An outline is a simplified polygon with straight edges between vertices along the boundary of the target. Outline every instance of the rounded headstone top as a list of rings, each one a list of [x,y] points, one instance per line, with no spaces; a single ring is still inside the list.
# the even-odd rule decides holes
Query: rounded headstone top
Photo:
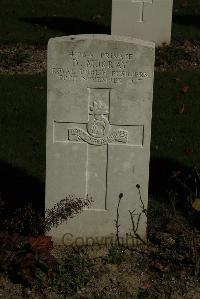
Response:
[[[95,40],[110,41],[127,42],[127,43],[140,44],[141,46],[152,47],[150,48],[155,48],[155,43],[150,41],[146,41],[144,40],[131,37],[115,35],[111,35],[95,34],[82,34],[80,35],[74,35],[57,37],[49,39],[48,45],[52,43],[53,42],[57,42],[72,41],[77,42],[75,41],[88,40]]]

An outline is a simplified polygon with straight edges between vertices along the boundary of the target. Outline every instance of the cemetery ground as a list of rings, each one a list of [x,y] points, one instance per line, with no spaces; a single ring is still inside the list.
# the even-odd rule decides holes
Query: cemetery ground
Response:
[[[199,153],[200,141],[199,137],[200,125],[199,119],[200,111],[199,101],[200,63],[200,5],[199,1],[175,1],[174,8],[172,45],[156,49],[156,62],[152,127],[148,223],[148,243],[132,248],[122,246],[68,247],[53,247],[51,240],[41,235],[40,214],[44,209],[45,154],[46,128],[46,46],[48,38],[55,36],[80,33],[109,33],[111,1],[80,1],[48,1],[48,5],[43,1],[38,1],[37,8],[33,1],[1,1],[0,52],[0,106],[1,112],[0,123],[1,140],[0,151],[0,206],[1,222],[0,245],[0,294],[2,298],[64,298],[68,297],[81,298],[89,297],[175,298],[200,298],[200,236],[199,232],[200,192],[200,157]],[[122,200],[126,200],[125,193]]]

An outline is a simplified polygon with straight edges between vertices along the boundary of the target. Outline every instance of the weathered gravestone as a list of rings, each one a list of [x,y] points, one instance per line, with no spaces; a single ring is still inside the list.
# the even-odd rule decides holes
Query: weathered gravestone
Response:
[[[112,0],[112,26],[111,30],[112,34],[116,34],[121,35],[130,36],[147,40],[154,41],[158,45],[162,45],[162,43],[170,43],[171,37],[172,14],[173,0]]]
[[[82,211],[79,215],[56,228],[52,229],[50,233],[56,242],[61,242],[62,238],[67,244],[87,244],[113,242],[116,231],[115,224],[119,194],[123,193],[119,211],[119,234],[124,243],[132,228],[129,210],[135,210],[134,214],[141,213],[141,204],[136,186],[140,184],[142,198],[145,208],[147,207],[148,195],[148,170],[149,166],[151,121],[154,65],[154,43],[129,38],[98,35],[79,35],[81,36],[62,37],[50,39],[48,47],[48,98],[47,121],[46,208],[50,208],[68,195],[73,194],[78,197],[93,197],[93,202],[91,207]],[[138,229],[138,233],[145,238],[146,232],[146,215],[141,215]]]

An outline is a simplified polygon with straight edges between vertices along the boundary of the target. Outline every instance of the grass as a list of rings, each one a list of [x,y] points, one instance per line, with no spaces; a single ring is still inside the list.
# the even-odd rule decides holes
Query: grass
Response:
[[[177,72],[163,72],[155,74],[154,96],[152,129],[152,133],[151,156],[159,158],[167,158],[176,160],[180,163],[189,166],[195,165],[200,167],[200,158],[199,151],[200,143],[199,134],[200,126],[199,117],[200,113],[199,100],[199,89],[200,71],[181,71]],[[185,88],[188,88],[187,92],[183,92]],[[181,110],[184,106],[184,111]]]
[[[102,1],[94,0],[63,0],[55,1],[51,0],[45,1],[39,1],[29,0],[1,0],[0,21],[0,43],[19,43],[42,44],[47,45],[48,38],[63,35],[83,33],[102,32],[106,32],[110,26],[111,0],[100,0]]]
[[[76,254],[71,254],[68,256],[60,263],[56,272],[54,272],[51,282],[51,287],[57,290],[57,291],[61,291],[67,295],[72,295],[75,293],[85,285],[86,285],[88,281],[92,278],[93,272],[92,266],[93,268],[94,266],[92,262],[86,255],[80,253]]]
[[[37,5],[35,0],[1,0],[0,21],[0,43],[15,43],[42,44],[46,45],[49,38],[57,36],[74,34],[89,33],[110,33],[111,13],[112,0],[62,0],[56,1],[50,0],[46,1],[38,0]],[[185,8],[182,0],[174,0],[174,13],[172,33],[172,40],[180,40],[187,39],[200,40],[200,32],[199,28],[200,24],[199,18],[200,12],[200,4],[199,0],[187,1],[187,5]]]
[[[44,181],[45,171],[45,150],[46,128],[46,76],[44,75],[27,76],[27,75],[20,76],[0,75],[0,108],[1,112],[0,119],[0,133],[1,137],[0,156],[0,161],[3,161],[10,165],[25,170],[30,175],[38,178]]]

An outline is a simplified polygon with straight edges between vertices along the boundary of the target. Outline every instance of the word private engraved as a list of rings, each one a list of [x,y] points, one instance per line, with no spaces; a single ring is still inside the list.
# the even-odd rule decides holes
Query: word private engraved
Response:
[[[95,145],[99,146],[108,144],[117,141],[115,142],[128,143],[128,132],[122,129],[118,129],[111,133],[111,127],[109,121],[106,117],[109,113],[107,105],[100,100],[98,100],[93,102],[93,105],[89,107],[90,111],[89,112],[90,117],[86,127],[87,127],[87,132],[82,129],[78,128],[73,128],[68,130],[68,139],[71,141],[83,141],[89,143],[87,144]]]

